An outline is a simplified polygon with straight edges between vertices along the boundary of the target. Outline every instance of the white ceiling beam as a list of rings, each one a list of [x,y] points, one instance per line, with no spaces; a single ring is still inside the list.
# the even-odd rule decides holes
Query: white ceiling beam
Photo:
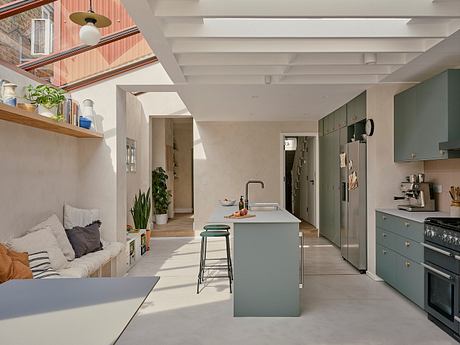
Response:
[[[308,65],[363,65],[363,53],[305,53],[299,54],[277,53],[234,53],[230,54],[222,53],[192,53],[190,54],[176,54],[176,58],[180,66],[221,66],[225,65],[234,66],[243,66],[250,65],[267,66]],[[378,53],[376,64],[391,65],[403,65],[420,54],[394,53]]]
[[[289,20],[283,19],[279,20],[265,19],[257,20],[235,19],[220,19],[216,20],[205,20],[203,24],[185,23],[169,23],[164,29],[165,37],[170,38],[294,38],[390,38],[394,37],[401,38],[443,38],[448,36],[447,24],[416,24],[408,25],[406,20],[397,19],[387,20],[374,19],[370,20],[326,20],[309,19]]]
[[[231,53],[254,52],[274,52],[289,53],[326,52],[330,53],[339,52],[410,52],[424,52],[442,40],[435,39],[211,39],[177,39],[171,40],[171,45],[173,53]]]
[[[460,17],[460,1],[438,2],[434,3],[430,0],[356,0],[352,1],[334,0],[323,1],[313,0],[285,0],[281,1],[255,0],[232,0],[224,1],[220,0],[180,1],[161,0],[156,2],[155,15],[165,17],[199,17],[222,18],[255,18],[259,17],[268,18],[272,17],[295,18],[303,17],[308,18],[404,18],[431,17]]]
[[[374,75],[323,75],[319,76],[303,75],[292,75],[288,76],[274,76],[272,79],[272,84],[304,84],[308,85],[321,84],[371,84],[376,83],[386,76]],[[265,76],[245,75],[236,75],[220,76],[210,75],[202,76],[187,76],[186,78],[189,84],[232,84],[230,85],[239,84],[265,84]]]
[[[299,66],[263,66],[257,65],[255,66],[188,66],[182,67],[185,76],[214,75],[269,75],[273,76],[278,75],[329,75],[333,74],[338,75],[366,75],[371,74],[386,75],[390,74],[400,66],[382,65],[345,65],[337,66],[331,65]]]
[[[162,24],[160,19],[152,16],[152,9],[148,1],[144,0],[122,0],[124,6],[131,17],[135,19],[137,25],[140,29],[144,37],[155,54],[161,62],[166,71],[173,82],[184,82],[185,78],[180,67],[175,59],[174,55],[171,51],[168,40],[164,36],[161,28]]]

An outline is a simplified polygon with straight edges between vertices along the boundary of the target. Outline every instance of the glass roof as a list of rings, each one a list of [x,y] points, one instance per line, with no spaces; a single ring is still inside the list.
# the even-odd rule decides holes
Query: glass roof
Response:
[[[23,64],[42,59],[53,54],[71,49],[82,44],[79,38],[80,26],[74,23],[69,19],[69,15],[74,12],[84,12],[88,10],[89,0],[58,0],[48,4],[24,11],[1,20],[0,31],[0,60],[19,66]],[[144,57],[153,56],[152,51],[142,35],[138,33],[115,41],[49,64],[32,69],[30,72],[57,86],[61,86],[77,81],[138,61]],[[93,10],[111,19],[112,23],[109,27],[100,29],[103,37],[136,26],[119,0],[93,0]],[[0,6],[11,1],[0,0]]]

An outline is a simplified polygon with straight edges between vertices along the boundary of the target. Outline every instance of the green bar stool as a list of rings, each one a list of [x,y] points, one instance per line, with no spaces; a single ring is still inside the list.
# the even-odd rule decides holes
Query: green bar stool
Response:
[[[230,250],[230,232],[223,230],[206,230],[200,233],[201,239],[200,259],[200,263],[197,286],[197,295],[200,291],[200,284],[204,283],[205,273],[205,269],[213,269],[218,268],[227,270],[227,275],[223,276],[214,276],[215,278],[219,278],[228,277],[229,281],[230,293],[232,293],[232,288],[233,274],[231,257]],[[212,238],[225,237],[226,245],[226,258],[223,258],[207,259],[206,254],[207,238]],[[226,265],[217,265],[207,266],[205,261],[214,260],[222,260],[224,259],[226,260]]]
[[[203,227],[204,230],[206,231],[210,230],[215,231],[228,231],[230,230],[230,226],[226,224],[208,224]],[[204,255],[206,258],[207,244],[207,237],[205,237],[205,251]]]

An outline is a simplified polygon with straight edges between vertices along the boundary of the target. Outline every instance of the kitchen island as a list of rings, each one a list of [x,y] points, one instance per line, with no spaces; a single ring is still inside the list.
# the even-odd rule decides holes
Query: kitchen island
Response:
[[[239,219],[224,218],[236,211],[237,207],[217,206],[209,219],[209,223],[222,223],[233,224],[233,259],[234,279],[233,294],[234,316],[262,316],[266,317],[275,316],[300,316],[300,296],[299,285],[301,281],[300,267],[301,253],[299,247],[299,226],[300,220],[285,210],[278,207],[263,206],[259,203],[248,212],[256,217]]]

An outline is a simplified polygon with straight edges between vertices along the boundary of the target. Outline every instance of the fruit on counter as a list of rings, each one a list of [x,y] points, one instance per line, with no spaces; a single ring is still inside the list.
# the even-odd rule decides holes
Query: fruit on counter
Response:
[[[248,214],[248,210],[245,208],[243,208],[243,209],[239,211],[239,215],[242,216],[244,216]]]
[[[235,211],[233,214],[234,217],[239,217],[240,215],[240,211]]]

